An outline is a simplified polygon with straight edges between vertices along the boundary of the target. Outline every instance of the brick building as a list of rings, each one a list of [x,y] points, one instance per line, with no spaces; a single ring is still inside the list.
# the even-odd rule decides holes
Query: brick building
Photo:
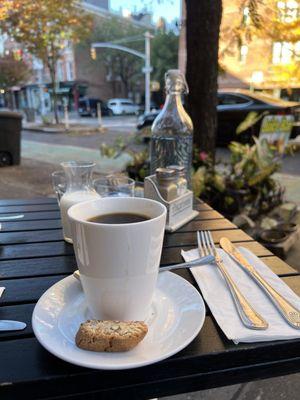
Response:
[[[300,74],[294,74],[290,71],[300,66],[300,42],[293,43],[276,41],[266,38],[257,38],[230,46],[228,51],[224,51],[228,46],[228,36],[223,34],[242,19],[245,26],[250,22],[249,10],[247,7],[242,10],[240,8],[241,2],[238,0],[223,0],[223,12],[221,30],[222,33],[220,41],[220,63],[226,72],[220,75],[218,81],[220,88],[247,88],[259,90],[263,90],[271,94],[295,100],[300,101]],[[279,20],[286,23],[300,21],[300,1],[293,0],[279,1],[275,0],[271,2],[272,9]],[[181,70],[185,70],[186,55],[185,40],[185,17],[184,0],[182,3],[182,24],[180,41],[179,60],[179,65]]]
[[[57,64],[57,86],[56,90],[60,109],[66,103],[68,104],[70,111],[76,111],[78,106],[78,101],[79,97],[84,96],[100,98],[106,100],[112,97],[124,97],[124,89],[119,79],[111,79],[104,68],[92,63],[89,49],[84,50],[72,44],[66,42],[64,50],[61,58]],[[48,114],[51,110],[51,98],[52,88],[50,83],[49,72],[42,62],[31,55],[23,51],[23,58],[30,66],[32,70],[32,75],[27,84],[22,87],[18,87],[12,88],[14,93],[14,105],[18,108],[33,108],[40,114]],[[84,11],[92,14],[97,22],[101,25],[101,20],[113,17],[120,18],[120,23],[124,18],[122,15],[111,12],[109,8],[109,0],[86,0],[81,3]],[[15,43],[11,39],[4,35],[0,36],[0,55],[22,50],[20,45]],[[147,29],[152,28],[150,14],[139,14],[137,15],[127,16],[126,21],[143,28]],[[143,83],[140,89],[143,90]]]

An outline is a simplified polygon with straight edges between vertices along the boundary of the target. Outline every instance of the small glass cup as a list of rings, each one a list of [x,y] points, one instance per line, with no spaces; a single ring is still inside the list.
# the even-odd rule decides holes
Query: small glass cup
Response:
[[[63,195],[66,191],[67,185],[67,179],[65,174],[63,170],[59,170],[61,171],[54,171],[51,175],[53,188],[57,198],[58,204],[60,204],[60,200]]]
[[[98,194],[102,197],[134,197],[135,184],[134,180],[125,176],[107,175],[109,176],[102,177],[94,180],[93,183],[94,188]]]

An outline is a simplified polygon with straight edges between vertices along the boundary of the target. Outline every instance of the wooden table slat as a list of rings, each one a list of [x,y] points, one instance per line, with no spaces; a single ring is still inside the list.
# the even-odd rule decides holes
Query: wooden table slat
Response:
[[[9,221],[18,223],[19,222],[37,220],[45,220],[60,219],[60,211],[53,211],[49,211],[31,212],[27,212],[23,214],[23,218],[13,221],[9,218],[12,216],[16,215],[16,212],[12,213],[0,214],[0,221],[1,223],[5,222],[9,222]]]
[[[30,258],[28,259],[0,261],[0,282],[0,286],[6,284],[1,280],[8,279],[39,276],[44,276],[62,274],[71,274],[77,267],[75,256],[72,254],[70,255],[58,256],[38,258]]]
[[[218,212],[214,210],[202,210],[204,211],[199,211],[199,213],[195,220],[202,220],[219,219],[224,219],[224,217]]]
[[[30,231],[4,232],[0,232],[0,245],[19,244],[24,244],[42,242],[63,241],[63,236],[62,229],[60,228],[48,230],[38,230]]]
[[[45,220],[47,221],[41,220],[26,221],[10,222],[1,222],[1,232],[8,232],[29,231],[38,230],[57,229],[62,227],[60,219],[56,219],[52,220]]]
[[[219,219],[215,220],[207,220],[201,221],[193,220],[185,225],[176,232],[190,232],[188,231],[194,232],[198,230],[208,230],[215,231],[213,230],[237,229],[237,227],[231,222],[225,219]]]
[[[38,277],[19,279],[13,279],[5,281],[5,290],[1,298],[1,307],[5,305],[16,304],[29,303],[36,302],[44,292],[54,284],[64,277],[60,275],[56,275],[54,276]]]
[[[73,246],[63,241],[58,242],[44,243],[17,244],[15,245],[0,246],[0,260],[19,259],[40,257],[44,257],[64,255],[68,255],[73,254]]]
[[[165,236],[164,245],[166,247],[194,246],[197,247],[197,238],[195,232],[181,232],[179,233],[174,233]],[[252,241],[254,240],[247,234],[241,230],[237,229],[230,230],[220,230],[212,231],[212,236],[215,243],[219,243],[220,239],[225,236],[233,242]]]
[[[29,205],[33,205],[52,204],[57,204],[57,201],[55,197],[35,197],[37,198],[29,199],[1,199],[0,202],[0,207],[12,206],[16,206],[25,205],[23,206]]]
[[[16,213],[16,214],[28,212],[52,211],[59,211],[59,208],[57,202],[52,202],[49,204],[42,204],[36,205],[32,204],[24,205],[2,205],[0,208],[0,214]]]
[[[213,210],[212,207],[207,204],[203,202],[198,202],[198,201],[194,204],[193,208],[196,210],[201,211],[209,210]]]

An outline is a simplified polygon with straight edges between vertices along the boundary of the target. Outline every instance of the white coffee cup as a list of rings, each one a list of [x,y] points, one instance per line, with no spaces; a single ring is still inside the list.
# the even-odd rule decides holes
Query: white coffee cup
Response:
[[[103,198],[73,205],[67,212],[71,221],[73,244],[82,284],[89,308],[94,318],[116,320],[143,320],[148,316],[157,280],[161,255],[167,211],[164,205],[154,200],[139,198],[122,198]],[[114,224],[94,223],[86,220],[99,215],[114,213],[138,213],[151,218],[142,222],[123,224]]]

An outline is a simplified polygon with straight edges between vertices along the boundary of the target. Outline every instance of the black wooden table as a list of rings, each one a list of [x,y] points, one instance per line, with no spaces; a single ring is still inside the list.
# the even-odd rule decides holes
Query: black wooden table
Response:
[[[36,302],[46,289],[64,277],[72,273],[76,266],[72,245],[66,244],[63,240],[59,211],[55,199],[45,198],[39,198],[31,200],[0,200],[0,213],[2,228],[0,232],[0,286],[5,286],[6,290],[0,301],[0,319],[9,319],[22,320],[28,324],[27,328],[20,332],[0,332],[0,399],[51,399],[55,398],[82,399],[145,399],[227,385],[292,373],[300,371],[300,340],[280,341],[255,344],[245,344],[235,345],[225,337],[216,324],[208,309],[204,325],[197,338],[181,352],[166,360],[150,366],[127,371],[99,371],[78,367],[65,362],[48,353],[37,341],[32,333],[31,320],[32,312]],[[300,296],[300,276],[297,272],[219,214],[204,203],[199,203],[195,206],[200,212],[199,216],[175,233],[166,235],[162,258],[162,265],[181,262],[180,249],[189,249],[196,246],[196,229],[211,229],[216,244],[224,234],[234,242],[248,248],[258,256]],[[5,221],[5,216],[23,213],[24,219],[17,221]],[[189,271],[177,272],[194,285],[194,281]]]

